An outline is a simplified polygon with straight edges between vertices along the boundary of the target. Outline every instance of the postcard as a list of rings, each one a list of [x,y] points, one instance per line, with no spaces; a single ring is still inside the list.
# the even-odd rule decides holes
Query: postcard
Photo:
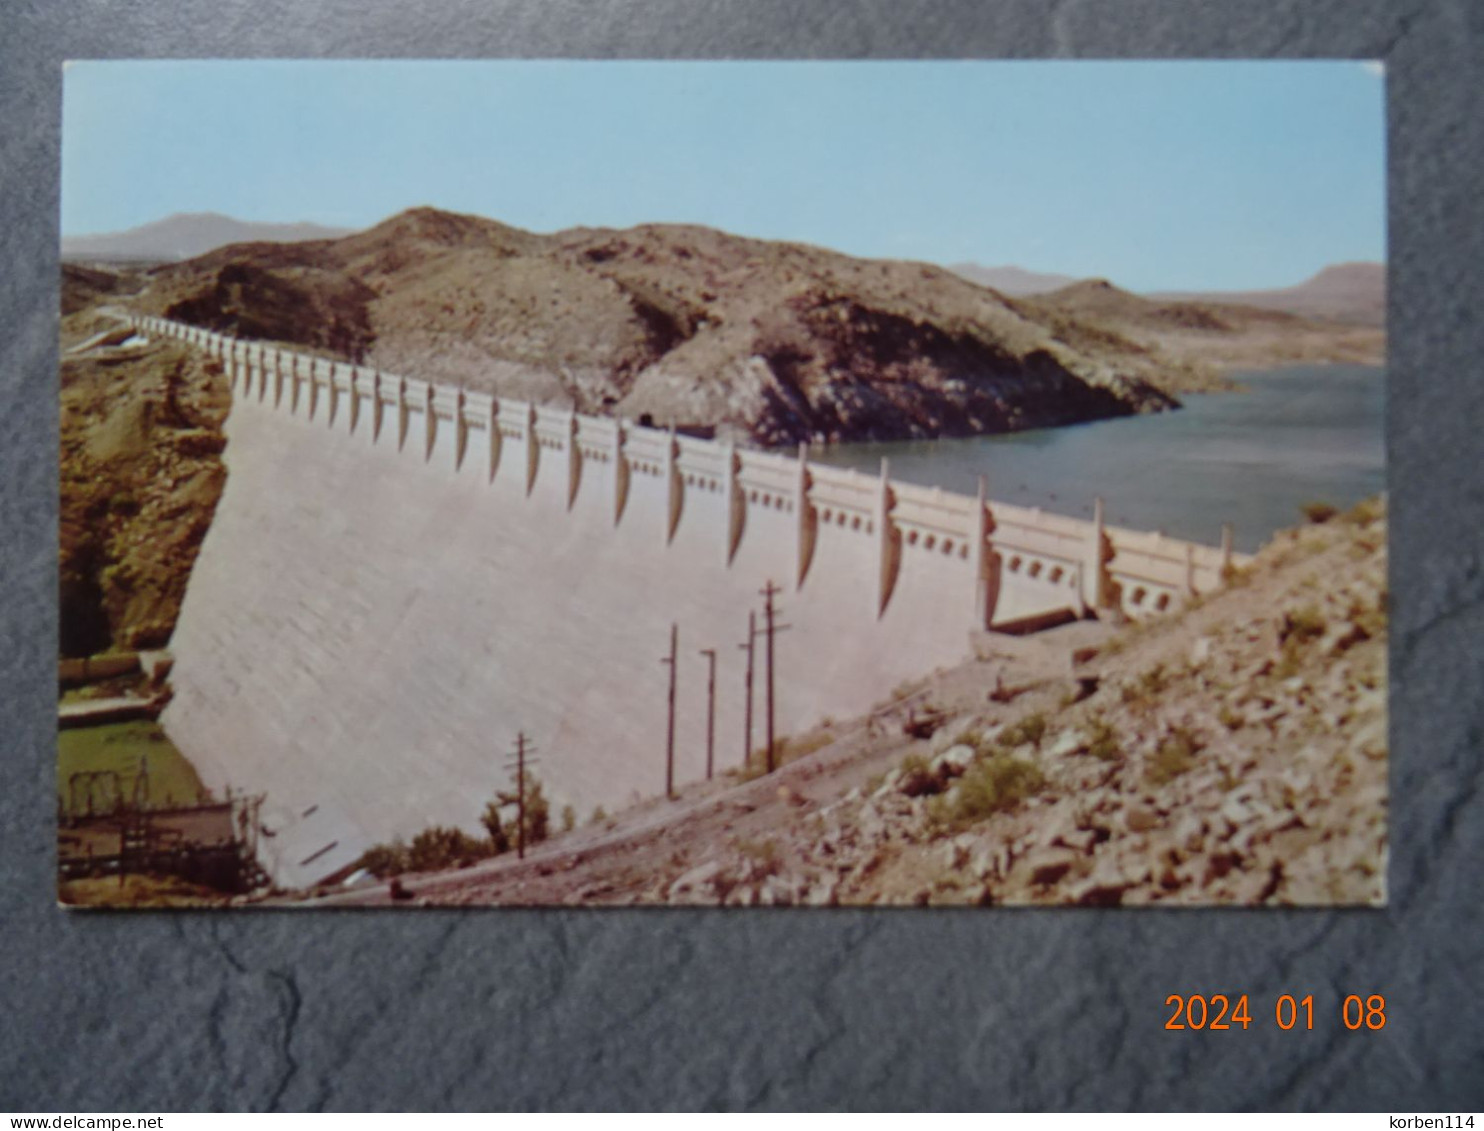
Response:
[[[96,61],[68,66],[63,119],[58,895],[67,906],[337,906],[1372,905],[1384,903],[1388,834],[1384,73],[1365,62],[501,62]]]

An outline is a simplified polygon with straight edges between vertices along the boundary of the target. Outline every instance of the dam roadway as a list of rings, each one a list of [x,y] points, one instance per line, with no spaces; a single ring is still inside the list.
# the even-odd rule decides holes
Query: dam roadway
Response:
[[[370,845],[441,823],[475,830],[486,802],[511,783],[504,767],[517,730],[533,738],[552,812],[618,808],[664,792],[669,627],[679,625],[674,774],[680,784],[705,777],[706,648],[717,651],[717,770],[743,762],[743,640],[766,583],[781,585],[781,618],[791,627],[777,642],[778,733],[797,733],[824,718],[856,716],[904,682],[966,657],[971,632],[1118,608],[1131,617],[1156,615],[1221,584],[1232,549],[1208,547],[904,484],[787,457],[445,387],[241,341],[159,319],[135,318],[139,332],[185,340],[222,360],[235,392],[226,426],[228,482],[194,568],[174,638],[174,695],[161,722],[210,788],[265,793],[263,864],[281,885],[302,886],[346,868]],[[760,689],[753,747],[762,746]]]

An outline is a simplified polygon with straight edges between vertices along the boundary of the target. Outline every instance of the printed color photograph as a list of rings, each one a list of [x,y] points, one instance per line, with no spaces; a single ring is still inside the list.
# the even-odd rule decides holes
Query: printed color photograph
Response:
[[[62,194],[58,894],[63,905],[99,907],[1090,905],[1384,905],[1388,842],[1385,81],[1380,64],[1351,61],[1111,62],[472,62],[77,61],[64,74]]]

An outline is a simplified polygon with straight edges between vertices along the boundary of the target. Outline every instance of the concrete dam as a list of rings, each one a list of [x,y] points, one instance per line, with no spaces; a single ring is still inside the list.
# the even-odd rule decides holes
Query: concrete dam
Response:
[[[968,656],[971,632],[1117,608],[1133,618],[1156,615],[1218,585],[1239,554],[1140,532],[1069,518],[892,481],[811,463],[806,452],[780,455],[440,385],[227,337],[157,318],[137,317],[136,331],[191,342],[223,363],[234,393],[226,428],[228,481],[191,577],[174,637],[174,695],[161,721],[210,788],[264,792],[262,862],[280,883],[303,886],[343,869],[372,844],[443,823],[475,830],[486,802],[512,782],[506,766],[518,730],[531,738],[554,817],[569,803],[583,820],[597,805],[610,809],[665,792],[670,626],[678,627],[674,778],[677,786],[706,776],[708,649],[716,651],[715,772],[744,762],[745,640],[764,585],[778,585],[777,717],[780,736],[867,710],[901,683]],[[753,748],[763,745],[762,662],[758,662]]]

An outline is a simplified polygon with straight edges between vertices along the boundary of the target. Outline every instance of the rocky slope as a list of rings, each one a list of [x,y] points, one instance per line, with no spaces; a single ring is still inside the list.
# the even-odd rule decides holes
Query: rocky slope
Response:
[[[1155,386],[1164,371],[1157,352],[1107,333],[1077,344],[1000,295],[928,264],[859,260],[814,247],[735,237],[699,226],[649,225],[623,231],[577,229],[544,236],[474,217],[417,208],[343,240],[237,245],[153,271],[143,308],[227,332],[302,344],[379,367],[578,409],[710,429],[771,445],[810,439],[884,439],[970,434],[1058,424],[1169,407],[1172,400]]]
[[[774,775],[743,774],[687,788],[677,802],[652,801],[542,845],[523,862],[506,859],[461,870],[401,878],[410,903],[953,904],[1372,904],[1384,901],[1387,845],[1386,526],[1384,503],[1372,502],[1341,518],[1281,535],[1227,590],[1162,621],[1128,626],[1082,623],[1035,638],[987,641],[983,658],[933,676],[864,719],[826,725],[790,743],[790,760]],[[322,903],[387,903],[388,888],[373,886],[323,897]]]
[[[225,478],[222,426],[230,394],[220,367],[192,349],[164,342],[135,347],[117,344],[128,333],[108,333],[120,325],[97,301],[130,293],[129,277],[68,268],[64,276],[62,329],[60,482],[60,649],[63,656],[163,645],[172,631],[193,559],[212,517]]]

